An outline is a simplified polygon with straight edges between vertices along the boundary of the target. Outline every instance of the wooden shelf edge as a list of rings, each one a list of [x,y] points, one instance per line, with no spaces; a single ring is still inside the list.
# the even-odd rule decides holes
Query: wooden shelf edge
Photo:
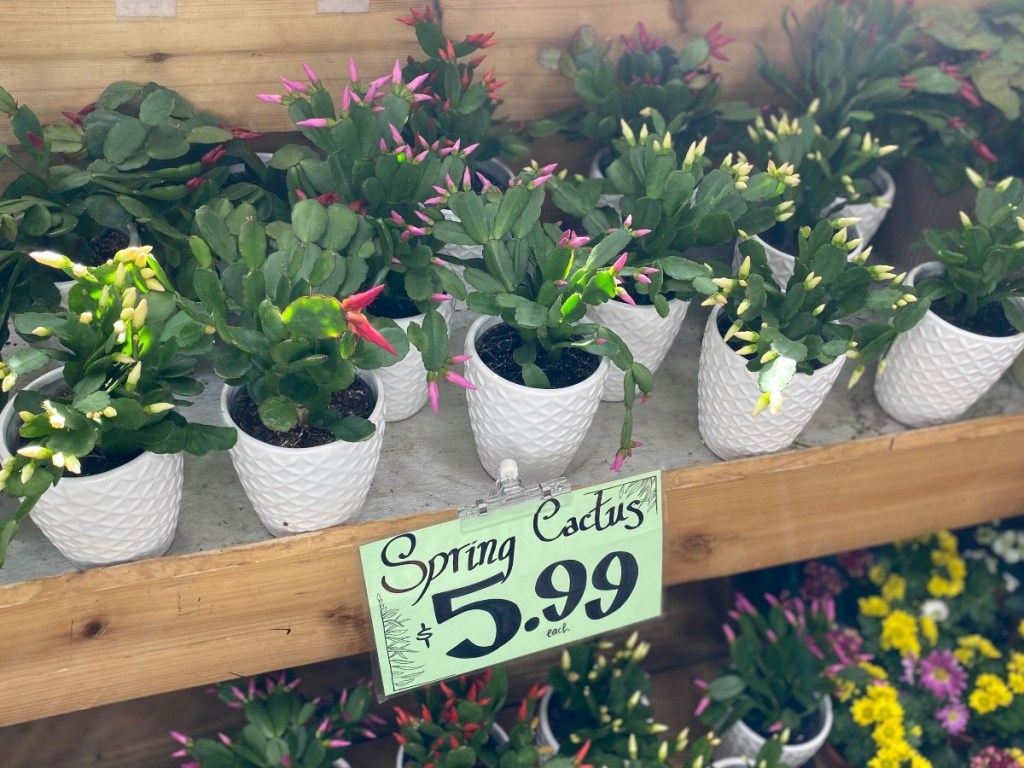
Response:
[[[360,544],[452,518],[452,509],[194,554],[169,557],[0,587],[0,640],[11,690],[32,691],[32,696],[6,698],[0,705],[0,726],[249,674],[366,652],[369,648],[357,549]],[[1019,460],[1024,453],[1024,414],[985,419],[744,460],[666,470],[666,585],[701,580],[876,544],[943,528],[969,525],[1024,512],[1024,477]]]

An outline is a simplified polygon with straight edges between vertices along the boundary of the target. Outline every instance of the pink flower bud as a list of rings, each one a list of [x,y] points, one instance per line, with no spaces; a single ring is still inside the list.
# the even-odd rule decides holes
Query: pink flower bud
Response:
[[[439,413],[438,402],[438,388],[437,381],[432,378],[428,378],[427,386],[429,398],[432,410],[435,415]]]
[[[308,90],[308,88],[305,84],[282,77],[281,81],[283,85],[290,94],[296,92],[305,94]]]
[[[463,377],[453,371],[447,370],[444,375],[446,380],[456,385],[469,390],[475,390],[476,388],[473,384]]]
[[[735,632],[731,626],[727,623],[723,623],[722,627],[723,633],[730,644],[736,641],[736,637]]]
[[[299,121],[295,124],[303,127],[316,128],[324,128],[329,126],[329,120],[326,118],[309,118],[309,119]]]
[[[354,83],[359,81],[360,79],[358,68],[354,59],[355,58],[350,57],[349,62],[349,71],[350,81]]]
[[[283,96],[279,94],[257,94],[256,99],[269,103],[274,103],[281,104],[283,101]]]
[[[303,63],[302,66],[307,76],[311,83],[318,83],[319,79],[314,69],[307,63]]]
[[[440,302],[444,302],[451,301],[451,296],[447,294],[441,293],[433,293],[430,298],[434,301]]]
[[[450,360],[451,364],[460,364],[472,358],[472,356],[467,354],[453,356]]]

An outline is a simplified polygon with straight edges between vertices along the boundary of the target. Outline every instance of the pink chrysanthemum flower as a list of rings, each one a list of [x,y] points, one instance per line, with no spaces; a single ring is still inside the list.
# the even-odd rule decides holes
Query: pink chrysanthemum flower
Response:
[[[921,685],[938,698],[952,701],[958,698],[965,689],[967,682],[967,675],[951,651],[947,650],[934,650],[922,660],[919,669]]]

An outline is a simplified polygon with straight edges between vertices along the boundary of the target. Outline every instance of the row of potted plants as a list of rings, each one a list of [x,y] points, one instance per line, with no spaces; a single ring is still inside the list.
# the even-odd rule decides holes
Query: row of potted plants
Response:
[[[605,766],[609,768],[716,765],[801,766],[822,750],[827,765],[1005,768],[1024,761],[1024,652],[1024,606],[1015,573],[1024,554],[1024,532],[1012,521],[953,534],[947,531],[806,564],[794,589],[753,601],[738,593],[724,628],[729,660],[712,681],[694,680],[702,695],[696,714],[709,731],[690,744],[689,729],[667,739],[650,703],[651,680],[640,664],[650,649],[634,634],[620,646],[599,639],[566,648],[544,684],[532,685],[517,706],[509,704],[507,672],[499,668],[422,688],[388,722],[369,712],[370,692],[363,684],[334,698],[308,700],[287,677],[223,684],[219,694],[229,705],[244,710],[248,725],[240,730],[197,741],[173,732],[187,766],[209,768],[224,766],[344,765],[345,751],[353,742],[376,738],[382,728],[393,731],[399,746],[395,766]]]
[[[503,458],[515,458],[528,482],[564,473],[594,416],[599,398],[622,400],[625,414],[614,470],[640,445],[632,435],[634,400],[652,394],[652,373],[668,352],[691,297],[714,306],[701,351],[700,430],[710,448],[725,459],[788,447],[819,406],[848,356],[858,360],[854,380],[876,360],[889,366],[875,383],[882,408],[911,426],[959,417],[998,377],[1023,345],[1021,181],[1009,177],[993,186],[971,172],[978,189],[975,215],[927,237],[941,264],[911,278],[873,264],[849,206],[863,204],[879,164],[897,149],[876,139],[867,106],[840,119],[818,98],[797,114],[756,115],[724,158],[707,136],[717,118],[738,119],[752,111],[716,103],[717,77],[709,64],[728,40],[716,31],[675,51],[640,28],[613,70],[604,49],[582,34],[555,59],[590,105],[585,116],[555,116],[532,126],[533,134],[589,126],[615,141],[609,160],[590,180],[535,163],[503,179],[486,176],[479,158],[526,143],[510,126],[489,133],[501,83],[472,56],[493,43],[491,34],[449,40],[428,10],[407,17],[426,56],[371,81],[352,64],[341,98],[334,98],[310,66],[303,82],[281,79],[286,93],[258,97],[285,107],[309,143],[280,146],[266,162],[244,146],[251,133],[199,112],[167,88],[115,83],[89,108],[68,115],[72,125],[41,125],[30,109],[0,94],[25,155],[9,155],[25,171],[0,200],[0,217],[13,269],[8,300],[33,298],[14,312],[14,329],[32,345],[3,356],[3,390],[53,362],[64,372],[18,393],[4,413],[0,483],[22,502],[0,528],[0,555],[29,512],[49,536],[69,526],[92,541],[57,546],[80,567],[166,551],[181,485],[180,453],[227,449],[261,521],[276,536],[337,524],[357,515],[373,477],[385,424],[436,402],[441,378],[465,388],[479,457],[492,476]],[[124,523],[90,521],[68,505],[88,495],[75,475],[120,469],[100,484],[94,507],[131,510],[130,528],[142,528],[133,479],[149,475],[159,484],[159,530],[128,544]],[[197,359],[208,360],[225,385],[221,404],[228,429],[187,423],[175,410],[202,391],[190,374]],[[98,247],[83,236],[133,224],[145,245],[124,247],[96,265],[87,263]],[[995,335],[997,352],[955,349],[951,363],[926,346],[951,324],[962,340]],[[449,353],[448,325],[455,298],[478,314],[463,355]],[[916,59],[913,90],[962,88],[962,78]],[[831,5],[820,34],[836,33],[833,14],[863,25],[886,3]],[[72,281],[65,307],[52,312],[57,294],[39,270],[55,268]],[[168,476],[129,463],[153,453],[167,456]],[[731,265],[693,250],[735,243]],[[103,555],[101,539],[117,529],[117,551]],[[973,358],[982,372],[958,378]],[[321,462],[347,467],[326,477]],[[49,507],[73,521],[47,521]],[[545,214],[547,196],[561,214]]]

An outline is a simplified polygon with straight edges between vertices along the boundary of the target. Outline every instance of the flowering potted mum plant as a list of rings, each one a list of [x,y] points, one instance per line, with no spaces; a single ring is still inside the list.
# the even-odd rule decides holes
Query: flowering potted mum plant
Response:
[[[880,406],[892,417],[910,426],[934,425],[958,418],[993,385],[1024,348],[1024,220],[1019,209],[1024,195],[1024,181],[1009,176],[991,188],[972,170],[968,176],[979,186],[973,217],[961,212],[959,225],[946,230],[926,230],[925,241],[937,260],[917,266],[907,277],[929,309],[920,324],[894,344],[883,373],[876,378],[875,393]]]
[[[214,370],[227,384],[221,395],[222,418],[239,429],[239,439],[231,454],[236,471],[262,523],[276,537],[343,523],[359,512],[370,486],[379,456],[384,423],[385,390],[371,370],[395,361],[405,340],[404,334],[385,319],[377,329],[362,312],[382,290],[382,286],[361,292],[368,256],[379,246],[374,225],[345,205],[303,200],[294,205],[290,224],[265,225],[244,214],[244,207],[224,214],[204,206],[196,214],[201,236],[191,240],[198,262],[208,264],[195,272],[197,303],[179,295],[182,308],[196,320],[214,329],[221,345],[213,355]]]
[[[630,348],[635,359],[655,373],[676,338],[692,297],[718,293],[715,281],[729,270],[693,250],[731,244],[740,231],[754,236],[788,215],[788,205],[772,207],[785,188],[782,179],[765,172],[754,173],[751,164],[728,157],[721,167],[704,172],[706,139],[691,144],[680,161],[661,114],[649,111],[655,131],[649,134],[645,124],[637,138],[624,122],[625,150],[608,166],[606,180],[560,179],[553,195],[553,202],[569,215],[580,218],[588,233],[595,236],[621,224],[623,216],[643,234],[631,243],[622,275],[634,278],[624,284],[625,292],[588,311],[594,320],[612,329]],[[603,400],[623,400],[624,393],[618,377],[606,381]],[[615,207],[599,207],[602,197],[614,193],[617,201]]]
[[[657,110],[666,119],[666,131],[677,145],[685,146],[713,133],[718,119],[715,102],[719,92],[719,75],[712,70],[712,59],[727,60],[721,49],[733,39],[720,34],[720,23],[702,37],[688,41],[677,51],[664,40],[650,35],[641,22],[634,36],[622,35],[623,51],[616,61],[610,56],[612,41],[597,44],[594,28],[581,26],[565,49],[542,50],[539,59],[544,66],[558,71],[573,83],[575,91],[584,103],[554,113],[530,126],[531,132],[536,135],[559,132],[571,139],[588,139],[602,149],[593,161],[592,176],[600,176],[613,158],[612,145],[621,139],[623,122],[635,133],[639,133],[645,121],[644,110]]]
[[[835,627],[835,609],[831,599],[816,600],[807,605],[799,598],[779,599],[766,594],[767,610],[762,613],[741,594],[737,593],[735,607],[729,614],[732,622],[722,626],[729,644],[730,662],[712,682],[694,681],[705,693],[696,710],[701,720],[723,734],[715,757],[754,757],[771,734],[789,731],[789,743],[782,748],[781,763],[795,768],[809,761],[825,742],[832,724],[831,683],[825,674],[829,659],[829,635]]]
[[[191,738],[177,731],[170,731],[170,735],[180,746],[170,757],[184,759],[181,768],[350,768],[343,756],[354,741],[377,738],[374,728],[384,724],[384,719],[369,713],[372,696],[369,686],[362,684],[342,690],[336,700],[333,696],[310,698],[298,690],[301,680],[286,672],[222,684],[215,689],[220,700],[233,709],[242,709],[247,725],[236,730],[218,733],[216,738]]]
[[[99,267],[87,267],[53,252],[37,252],[33,258],[74,278],[66,313],[21,313],[16,320],[19,333],[35,342],[56,338],[61,346],[37,345],[15,351],[0,367],[4,391],[10,391],[19,378],[56,361],[63,364],[18,393],[0,414],[0,489],[23,499],[12,517],[0,523],[0,563],[20,523],[28,514],[65,557],[79,568],[162,555],[174,539],[182,487],[183,452],[199,455],[234,445],[234,430],[188,422],[176,409],[203,391],[203,385],[191,376],[195,355],[211,346],[203,327],[177,311],[170,284],[148,247],[121,249],[112,261]]]
[[[716,304],[705,330],[698,376],[698,423],[703,440],[716,455],[727,459],[782,450],[791,444],[819,407],[849,356],[859,361],[850,383],[854,385],[869,365],[882,358],[900,333],[912,327],[925,311],[923,304],[886,265],[866,265],[871,247],[850,260],[847,220],[837,219],[801,229],[793,274],[785,290],[776,281],[762,245],[752,238],[738,245],[743,261],[732,277],[718,282],[721,290],[710,299]],[[874,283],[889,283],[873,291]]]
[[[397,320],[407,330],[414,347],[400,365],[382,374],[389,401],[387,420],[400,420],[416,413],[428,402],[428,384],[444,377],[447,355],[447,332],[442,337],[426,330],[428,323],[447,329],[453,298],[465,298],[465,285],[434,252],[418,206],[448,179],[460,179],[468,174],[464,159],[477,148],[441,138],[429,143],[423,136],[407,140],[404,135],[414,103],[430,101],[431,95],[422,91],[430,75],[426,71],[406,84],[399,61],[390,74],[367,83],[362,80],[354,62],[350,63],[350,83],[345,86],[339,105],[311,68],[306,67],[309,84],[284,79],[286,95],[262,94],[261,99],[286,105],[293,120],[320,153],[290,144],[276,151],[270,165],[287,169],[288,186],[294,199],[316,198],[350,206],[375,227],[380,247],[369,254],[363,290],[382,284],[369,313]]]
[[[845,658],[829,671],[837,685],[835,726],[831,741],[844,758],[855,765],[889,761],[894,765],[970,765],[1024,745],[1024,655],[1019,650],[1020,628],[1007,622],[1000,606],[1007,598],[1006,566],[998,565],[990,571],[984,559],[961,549],[957,536],[947,530],[884,547],[868,554],[856,572],[847,571],[852,586],[839,600],[855,601],[859,633],[852,633],[857,658]]]
[[[469,412],[478,454],[485,469],[496,478],[501,460],[515,458],[523,477],[532,482],[564,474],[595,416],[610,361],[624,371],[626,415],[619,448],[612,466],[616,471],[635,446],[632,440],[632,407],[637,386],[645,395],[651,391],[651,372],[633,360],[629,349],[610,329],[585,320],[587,307],[607,301],[623,291],[621,274],[626,258],[622,251],[643,232],[620,227],[595,242],[539,221],[551,168],[526,169],[505,192],[489,185],[481,194],[453,183],[425,203],[432,224],[427,227],[441,243],[482,246],[482,259],[465,270],[465,279],[476,290],[469,294],[468,307],[482,315],[469,330],[466,343]],[[442,209],[453,210],[460,221],[446,221]]]

